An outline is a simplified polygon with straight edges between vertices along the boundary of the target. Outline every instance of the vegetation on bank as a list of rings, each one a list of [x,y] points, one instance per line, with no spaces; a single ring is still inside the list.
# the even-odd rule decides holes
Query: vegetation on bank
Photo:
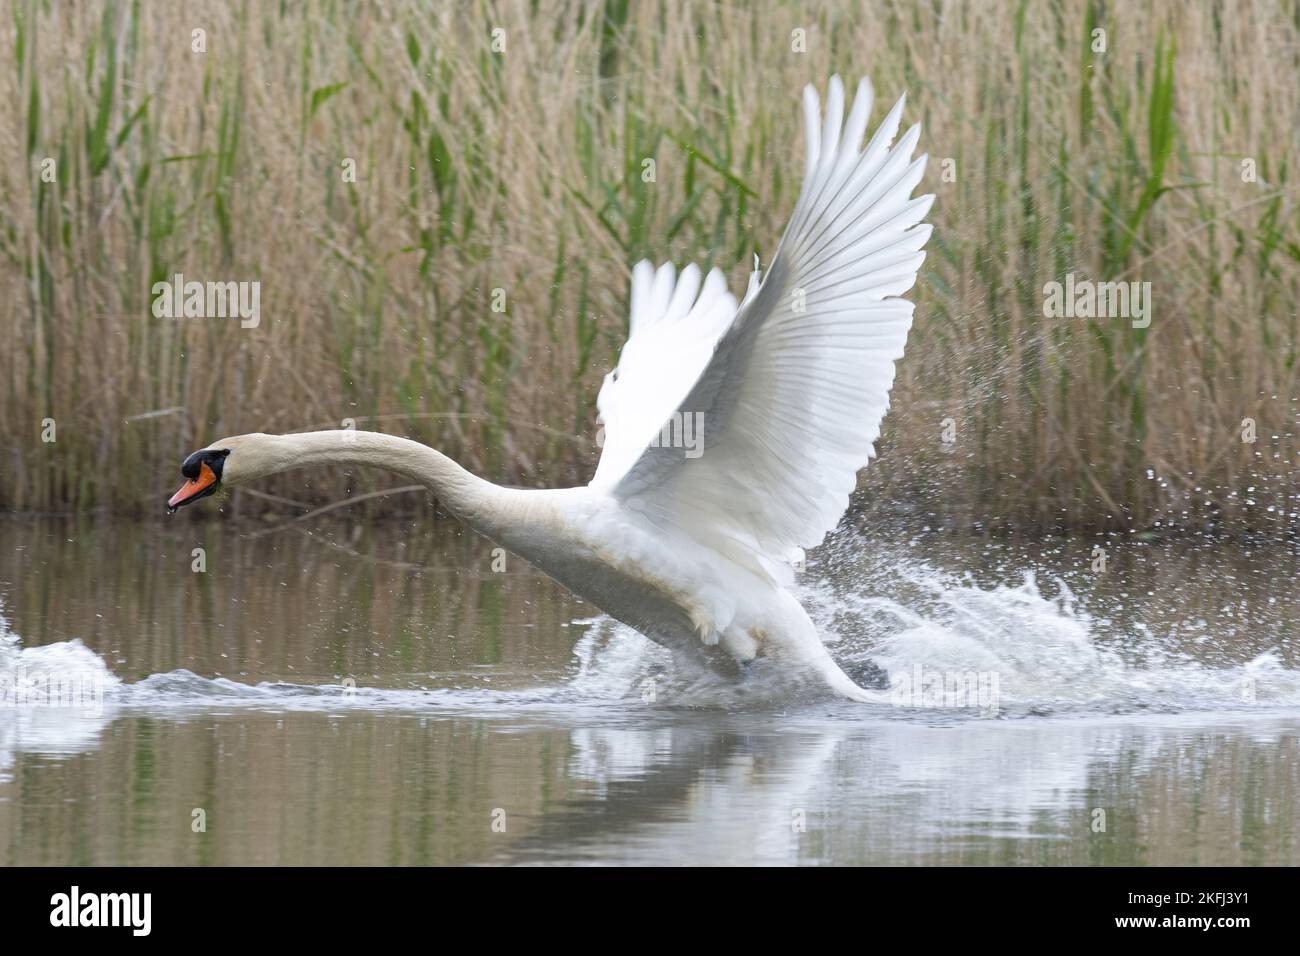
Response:
[[[941,527],[1099,530],[1205,525],[1279,533],[1300,523],[1300,390],[1298,386],[1300,1],[1274,0],[1116,5],[1090,0],[1048,3],[854,2],[754,6],[665,0],[227,4],[5,0],[0,12],[0,508],[28,511],[160,509],[184,454],[228,433],[335,427],[346,421],[427,441],[493,480],[536,486],[584,482],[595,464],[594,395],[625,334],[629,267],[641,258],[722,266],[740,291],[754,256],[770,257],[801,180],[800,87],[868,74],[878,90],[876,117],[906,88],[909,120],[922,122],[936,229],[916,296],[918,315],[875,464],[862,475],[865,516],[903,516]],[[153,289],[179,274],[192,281],[260,282],[260,319],[155,317]],[[1046,315],[1047,283],[1149,282],[1149,326],[1126,316]],[[288,474],[258,491],[310,506],[393,486],[389,475]],[[241,509],[285,505],[241,495]]]

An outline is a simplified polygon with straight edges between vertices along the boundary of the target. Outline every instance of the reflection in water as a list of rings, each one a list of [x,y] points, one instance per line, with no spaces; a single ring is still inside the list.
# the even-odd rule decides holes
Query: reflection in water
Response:
[[[659,740],[658,756],[639,769],[627,766],[584,796],[548,813],[535,832],[502,851],[499,858],[516,862],[549,859],[748,863],[1049,863],[1294,862],[1300,855],[1291,832],[1299,771],[1293,761],[1300,722],[1216,732],[1121,724],[987,722],[958,730],[887,721],[873,726],[779,733],[674,729],[670,740]],[[602,735],[574,734],[584,763],[591,749],[628,753],[628,732],[620,731],[613,747]],[[1105,832],[1092,832],[1097,809],[1105,810]],[[1196,805],[1183,798],[1198,793]]]
[[[576,862],[679,863],[1007,863],[1164,864],[1299,863],[1300,710],[1295,705],[1295,556],[1146,549],[1123,574],[1094,582],[1071,576],[1069,559],[949,542],[899,576],[882,557],[831,552],[809,594],[843,655],[964,667],[996,657],[1009,697],[1000,717],[824,702],[722,709],[641,700],[642,680],[664,666],[656,651],[616,628],[578,624],[595,613],[521,565],[492,575],[488,547],[454,532],[389,529],[354,539],[345,527],[248,539],[221,523],[154,527],[6,521],[0,525],[0,668],[101,667],[108,682],[100,713],[33,707],[0,709],[0,862],[7,864],[406,864]],[[1019,587],[1026,566],[1045,582],[1060,572],[1090,613],[1072,613]],[[999,598],[925,569],[979,567],[983,588],[1006,585]],[[207,548],[207,573],[191,571],[193,547]],[[193,832],[194,810],[204,811],[206,832]],[[1243,680],[1261,700],[1241,702]]]
[[[57,754],[19,754],[0,806],[0,859],[5,863],[302,864],[436,864],[486,862],[772,863],[1297,864],[1300,860],[1294,825],[1300,782],[1299,721],[1249,721],[1216,728],[1106,721],[994,722],[944,728],[887,720],[864,727],[842,722],[783,732],[764,730],[751,721],[647,718],[645,726],[607,729],[496,725],[479,721],[365,713],[343,716],[253,713],[159,719],[135,714],[117,719],[74,754],[65,737]],[[207,833],[190,832],[195,807],[206,812]],[[1097,811],[1104,811],[1105,832],[1092,833]],[[497,812],[504,811],[505,832],[493,831]]]

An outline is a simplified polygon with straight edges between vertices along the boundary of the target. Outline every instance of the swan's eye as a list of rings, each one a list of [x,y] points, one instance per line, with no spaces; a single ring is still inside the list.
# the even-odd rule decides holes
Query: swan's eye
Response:
[[[616,383],[619,377],[619,372],[617,368],[612,371],[611,375],[612,381]]]

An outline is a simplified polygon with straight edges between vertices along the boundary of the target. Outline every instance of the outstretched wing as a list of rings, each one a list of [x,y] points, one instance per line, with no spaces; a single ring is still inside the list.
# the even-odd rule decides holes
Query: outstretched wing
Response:
[[[675,527],[697,537],[740,543],[768,563],[785,561],[798,547],[817,546],[846,510],[858,470],[872,458],[894,376],[911,323],[913,304],[901,298],[915,282],[931,227],[921,224],[934,197],[910,198],[923,175],[926,156],[910,159],[919,138],[919,126],[912,127],[891,149],[905,101],[900,98],[864,149],[860,149],[872,101],[871,85],[864,79],[845,122],[843,87],[837,77],[831,79],[824,122],[811,85],[804,93],[807,152],[805,179],[791,221],[766,276],[748,295],[676,413],[702,427],[703,442],[696,458],[663,443],[646,447],[612,490],[615,496],[656,524]]]
[[[606,376],[596,402],[602,425],[602,454],[591,486],[612,489],[660,432],[661,427],[688,394],[713,355],[716,343],[736,315],[737,305],[720,271],[712,269],[701,285],[700,270],[691,264],[678,277],[670,263],[656,270],[644,259],[635,266],[632,274],[630,335],[622,350],[617,367]]]

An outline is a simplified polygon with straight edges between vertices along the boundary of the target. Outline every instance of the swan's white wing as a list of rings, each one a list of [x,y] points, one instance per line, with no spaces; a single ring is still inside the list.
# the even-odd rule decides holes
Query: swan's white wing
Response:
[[[808,163],[804,183],[787,231],[765,278],[749,292],[706,368],[677,411],[702,425],[704,440],[699,457],[689,457],[682,448],[648,447],[614,489],[614,494],[650,520],[714,542],[737,542],[767,561],[786,561],[797,547],[816,546],[844,513],[859,470],[870,460],[911,321],[913,304],[899,297],[913,286],[931,228],[920,224],[934,197],[910,198],[924,171],[925,157],[910,160],[920,134],[914,126],[890,149],[904,105],[900,99],[862,152],[859,148],[871,108],[871,88],[864,79],[845,123],[843,89],[837,77],[831,80],[824,124],[814,89],[804,90]]]
[[[618,366],[606,376],[596,402],[603,428],[601,457],[591,486],[612,489],[644,451],[699,378],[712,357],[717,341],[736,315],[737,305],[720,271],[712,269],[701,285],[700,270],[691,264],[678,277],[671,263],[654,270],[649,261],[640,261],[632,273],[630,333],[620,355]]]

